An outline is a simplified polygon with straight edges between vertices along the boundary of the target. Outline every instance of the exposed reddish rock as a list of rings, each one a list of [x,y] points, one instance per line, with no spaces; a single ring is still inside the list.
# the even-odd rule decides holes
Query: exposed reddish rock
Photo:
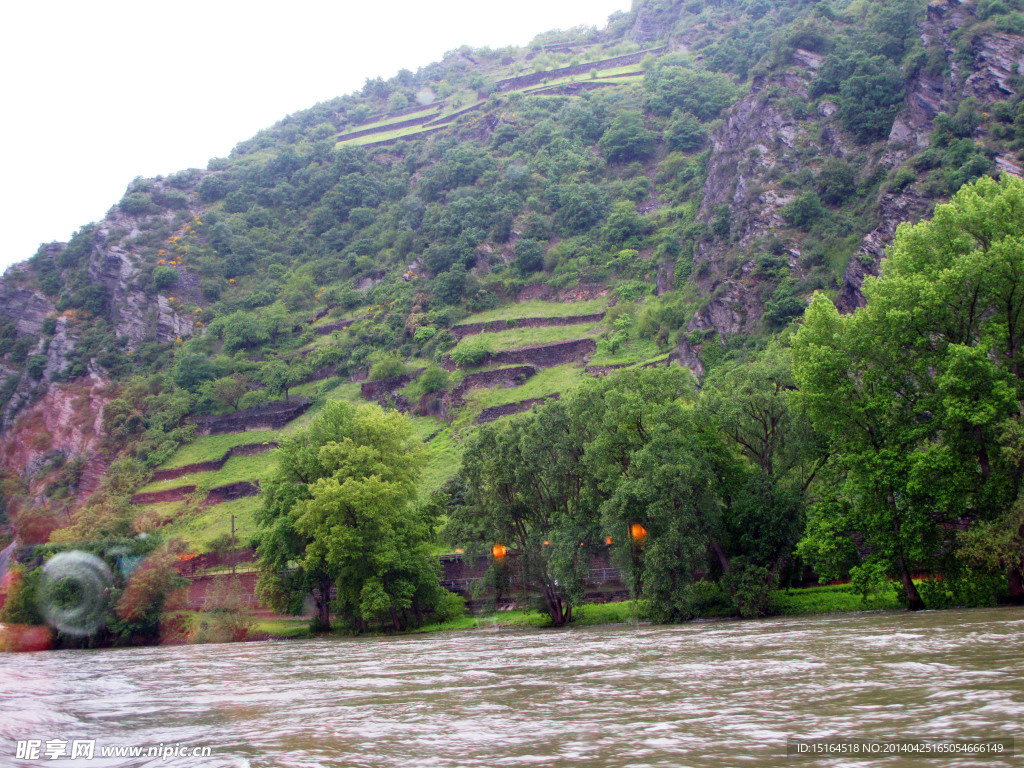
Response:
[[[73,382],[51,384],[45,396],[25,411],[3,435],[0,441],[0,462],[4,467],[15,470],[20,474],[31,474],[45,459],[58,453],[68,460],[78,457],[89,457],[86,465],[89,491],[95,490],[105,471],[105,463],[100,453],[100,442],[103,432],[103,409],[113,396],[106,382],[93,373]]]

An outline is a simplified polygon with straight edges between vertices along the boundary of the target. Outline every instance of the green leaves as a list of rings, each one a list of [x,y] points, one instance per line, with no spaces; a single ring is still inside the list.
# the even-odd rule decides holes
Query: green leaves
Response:
[[[279,475],[266,485],[264,506],[259,518],[261,579],[265,591],[278,594],[278,603],[296,603],[295,596],[313,591],[320,607],[321,624],[328,623],[327,596],[332,585],[337,588],[335,611],[359,630],[381,621],[400,631],[441,604],[437,562],[428,548],[435,520],[433,511],[415,507],[417,484],[424,460],[422,447],[414,439],[406,416],[371,405],[358,406],[331,400],[306,431],[281,444]],[[290,560],[298,564],[301,577],[281,575]]]
[[[1018,234],[1024,222],[1024,181],[1006,175],[999,183],[987,178],[960,191],[948,205],[937,207],[933,220],[899,228],[880,277],[865,283],[866,307],[842,318],[828,300],[817,295],[794,342],[794,373],[800,386],[798,401],[829,441],[846,469],[844,527],[859,532],[892,574],[902,577],[912,608],[922,605],[909,576],[911,568],[957,573],[956,541],[951,532],[966,522],[982,527],[1014,503],[1020,478],[1020,467],[1006,460],[998,442],[1019,420],[1024,383],[1020,358],[1024,331],[1024,251]],[[817,548],[819,567],[829,567],[824,541],[812,528],[807,551]],[[1012,570],[1020,568],[1020,558],[1003,564]],[[827,519],[839,507],[820,509]],[[827,521],[817,521],[817,531],[827,530]]]

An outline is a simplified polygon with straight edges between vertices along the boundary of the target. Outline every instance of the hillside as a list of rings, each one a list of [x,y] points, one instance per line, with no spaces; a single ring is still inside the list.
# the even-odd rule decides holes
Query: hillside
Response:
[[[0,388],[5,536],[26,544],[70,538],[105,527],[166,531],[200,552],[221,546],[234,514],[240,537],[251,538],[260,482],[274,472],[274,443],[310,421],[327,400],[375,401],[408,412],[431,457],[421,494],[425,499],[456,471],[464,442],[476,427],[570,392],[581,380],[631,366],[687,366],[700,375],[745,350],[760,349],[802,315],[813,290],[827,290],[847,312],[862,303],[862,281],[877,270],[900,222],[919,220],[964,184],[983,175],[1019,174],[1024,135],[1019,69],[1024,60],[1024,22],[1020,0],[857,2],[644,0],[603,28],[548,33],[524,48],[453,50],[441,61],[292,115],[202,168],[134,182],[103,220],[82,227],[69,243],[49,244],[0,279]]]

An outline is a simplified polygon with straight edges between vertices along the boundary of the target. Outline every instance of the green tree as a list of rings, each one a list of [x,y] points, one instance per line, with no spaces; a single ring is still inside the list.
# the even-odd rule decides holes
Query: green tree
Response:
[[[608,162],[616,163],[647,160],[653,156],[656,148],[656,134],[645,127],[642,113],[634,111],[624,111],[617,115],[598,143]]]
[[[841,504],[819,508],[806,551],[812,552],[839,523],[849,536],[861,536],[871,549],[868,565],[878,565],[901,580],[911,609],[926,604],[911,577],[919,569],[957,578],[966,564],[958,555],[957,528],[1016,524],[1012,509],[1022,473],[1019,403],[1024,399],[1024,237],[1024,181],[1007,175],[999,183],[987,178],[962,189],[948,205],[937,206],[933,219],[914,226],[902,225],[884,263],[881,277],[865,282],[866,307],[844,318],[824,296],[816,296],[794,343],[794,370],[800,386],[800,402],[831,443],[846,472]],[[1012,557],[1000,557],[1016,597],[1024,597],[1020,549]],[[1020,540],[1024,531],[1012,528],[1005,533]]]
[[[317,605],[316,622],[323,629],[330,628],[330,588],[338,590],[334,608],[341,617],[361,631],[381,622],[400,630],[447,606],[438,582],[439,566],[429,547],[435,518],[432,508],[415,506],[417,483],[423,464],[423,449],[414,439],[408,418],[395,411],[384,411],[376,406],[334,401],[328,403],[307,429],[281,443],[278,474],[266,483],[263,506],[259,514],[260,593],[277,606],[295,608],[311,592]]]
[[[592,496],[587,493],[579,435],[574,433],[573,421],[565,404],[555,402],[536,413],[487,425],[471,438],[463,455],[461,475],[465,489],[465,503],[451,508],[445,535],[454,543],[477,543],[487,547],[498,545],[510,548],[521,586],[540,595],[544,609],[557,626],[572,620],[572,609],[581,603],[592,553],[601,546],[600,522]],[[504,566],[499,560],[494,567]]]
[[[249,392],[250,382],[246,376],[237,373],[230,376],[218,378],[209,383],[210,395],[221,406],[238,411],[242,398]]]

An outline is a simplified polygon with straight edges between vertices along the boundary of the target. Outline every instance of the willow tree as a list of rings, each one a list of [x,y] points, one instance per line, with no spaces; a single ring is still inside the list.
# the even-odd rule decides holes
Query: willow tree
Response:
[[[911,577],[915,571],[943,572],[949,581],[982,564],[985,551],[1007,572],[1012,595],[1024,598],[1022,547],[1024,533],[1018,496],[1024,461],[1021,416],[1024,405],[1024,181],[1007,175],[997,182],[987,177],[961,189],[949,204],[937,206],[933,220],[900,227],[878,278],[864,282],[865,307],[843,317],[826,297],[817,295],[793,344],[795,373],[800,389],[799,399],[846,469],[845,485],[833,504],[817,507],[805,552],[828,551],[837,531],[859,538],[869,551],[868,562],[902,581],[910,609],[926,605]],[[973,557],[962,546],[966,537],[972,541]]]

